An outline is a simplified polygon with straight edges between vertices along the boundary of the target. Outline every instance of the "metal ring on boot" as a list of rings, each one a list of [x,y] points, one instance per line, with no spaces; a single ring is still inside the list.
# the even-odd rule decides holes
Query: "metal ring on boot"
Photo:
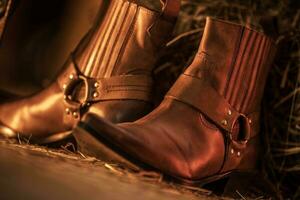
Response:
[[[86,103],[88,100],[90,95],[88,94],[90,93],[89,91],[90,85],[89,87],[88,81],[86,77],[80,75],[75,77],[72,73],[70,76],[70,81],[69,83],[65,85],[64,92],[64,99],[67,104],[80,107],[81,105]],[[85,89],[84,96],[82,101],[78,100],[75,99],[74,95],[76,91],[76,89],[81,83],[85,84],[83,86]],[[81,90],[81,89],[82,88],[78,89]]]
[[[237,139],[235,141],[233,138],[232,134],[230,134],[230,139],[236,143],[243,144],[241,145],[246,145],[250,139],[251,137],[251,127],[249,118],[243,114],[240,114],[240,115],[236,120],[234,123],[234,126],[238,124],[239,126],[239,131],[237,135]]]

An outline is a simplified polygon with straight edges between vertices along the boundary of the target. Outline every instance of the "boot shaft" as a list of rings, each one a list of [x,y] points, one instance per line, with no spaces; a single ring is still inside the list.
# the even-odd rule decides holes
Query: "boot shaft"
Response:
[[[275,46],[274,42],[263,34],[243,26],[214,19],[208,18],[199,50],[191,66],[187,69],[185,73],[196,77],[202,76],[210,82],[210,83],[218,92],[222,96],[227,100],[229,104],[235,108],[238,112],[245,113],[251,113],[259,110],[261,100],[268,72],[275,54]]]
[[[124,0],[112,0],[105,15],[103,22],[95,27],[92,36],[88,38],[84,48],[77,50],[75,56],[77,64],[82,72],[86,76],[98,78],[106,78],[117,75],[142,74],[150,74],[153,68],[157,52],[159,49],[169,36],[174,24],[174,22],[165,17],[161,13],[154,11],[148,9],[130,1]]]
[[[63,71],[58,78],[58,85],[64,93],[64,102],[66,109],[65,121],[74,124],[74,119],[79,120],[82,115],[90,109],[97,107],[99,113],[103,113],[102,106],[104,101],[118,101],[122,100],[123,108],[128,110],[129,116],[131,112],[126,103],[127,100],[149,104],[152,100],[152,79],[151,74],[157,55],[157,51],[166,41],[175,23],[180,7],[180,0],[162,0],[164,6],[161,12],[153,11],[127,0],[111,0],[108,5],[108,8],[101,23],[97,23],[81,42],[78,47],[66,63]],[[117,114],[123,109],[117,109],[116,116],[127,115],[123,113]],[[108,107],[113,105],[106,104]],[[148,108],[148,105],[143,108]]]
[[[254,137],[259,133],[260,117],[260,105],[267,76],[269,70],[275,54],[275,45],[271,39],[263,34],[243,26],[219,20],[208,18],[203,37],[197,54],[193,62],[176,82],[166,96],[166,98],[174,99],[185,103],[197,109],[218,127],[226,133],[229,133],[228,137],[240,144],[245,145],[249,139]]]

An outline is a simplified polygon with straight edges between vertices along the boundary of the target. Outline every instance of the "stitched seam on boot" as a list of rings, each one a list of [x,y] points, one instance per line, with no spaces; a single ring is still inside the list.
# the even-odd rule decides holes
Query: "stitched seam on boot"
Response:
[[[267,52],[269,52],[265,59],[264,65],[267,65],[268,66],[267,69],[263,69],[267,67],[262,67],[262,68],[258,75],[260,77],[261,77],[263,73],[265,76],[263,80],[265,80],[264,85],[265,86],[266,81],[267,77],[266,76],[268,71],[269,71],[272,64],[272,59],[273,61],[272,55],[272,51],[275,49],[271,50],[273,49],[271,48],[275,46],[272,46],[272,40],[268,39],[267,40],[268,44],[268,48]],[[259,92],[258,91],[259,86],[258,85],[260,84],[257,84],[256,88],[254,90],[255,93]],[[249,102],[252,102],[254,97],[254,96],[253,94],[249,100]],[[250,110],[248,109],[253,109],[253,107],[249,107],[246,109]],[[249,112],[253,112],[255,111],[251,111]],[[258,82],[258,80],[255,81]]]
[[[254,74],[255,70],[257,69],[259,65],[257,65],[257,60],[260,60],[257,58],[258,54],[259,56],[260,50],[259,48],[255,53],[255,55],[254,57],[256,58],[254,62],[251,66],[251,70],[249,74],[248,73],[249,79],[246,83],[247,87],[244,93],[243,94],[243,98],[242,96],[241,101],[239,106],[240,106],[238,110],[244,113],[244,110],[242,110],[244,106],[242,105],[244,105],[247,98],[247,96],[249,96],[250,87],[253,77],[257,74]],[[261,46],[262,41],[260,41],[257,39],[257,35],[256,33],[254,43],[259,43]],[[234,104],[238,104],[237,103],[239,99],[237,98],[236,97]],[[254,45],[253,44],[251,48],[255,50],[254,47],[256,46]],[[259,61],[259,62],[260,63],[262,61]],[[245,74],[246,70],[244,73]],[[249,60],[249,57],[248,58]],[[242,75],[243,77],[243,74]]]
[[[236,63],[236,59],[238,54],[238,52],[242,39],[244,33],[244,29],[243,27],[240,31],[240,37],[236,40],[234,53],[233,54],[230,68],[230,72],[228,74],[226,82],[226,86],[224,90],[224,95],[226,98],[226,99],[230,98],[227,96],[230,94],[228,90],[228,89],[230,82],[230,78],[233,72],[235,63]]]
[[[105,28],[105,30],[101,32],[98,30],[99,32],[94,34],[97,34],[97,39],[95,43],[90,47],[91,50],[85,60],[86,63],[84,63],[85,67],[84,72],[87,76],[91,76],[93,69],[92,70],[92,65],[94,65],[95,59],[93,60],[91,64],[89,64],[92,55],[96,48],[98,52],[100,47],[101,49],[101,42],[99,41],[103,41],[103,37],[107,34],[108,28],[106,27],[110,24],[108,20],[109,20],[113,17],[113,13],[115,13],[118,7],[118,3],[117,1],[113,1],[111,7],[112,5],[111,10],[107,15],[106,21],[104,21],[101,25],[100,29]],[[96,47],[97,45],[97,49]],[[97,52],[96,53],[97,55]]]
[[[129,16],[130,4],[129,4],[126,9],[126,13],[124,17],[123,18],[123,22],[119,29],[117,36],[115,40],[112,48],[108,58],[107,60],[108,60],[106,65],[110,66],[109,64],[111,63],[112,57],[113,56],[115,51],[117,50],[115,49],[117,44],[118,44],[118,39],[119,41],[120,37],[125,25],[125,22],[128,20]],[[112,75],[113,67],[108,73],[108,71],[107,69],[104,75],[104,77],[110,77]],[[97,77],[99,77],[99,73],[98,72]],[[120,20],[119,18],[118,20]],[[104,67],[103,65],[102,67]]]
[[[265,67],[265,63],[264,54],[265,53],[267,48],[268,48],[268,42],[266,38],[263,39],[265,39],[263,47],[261,47],[262,43],[261,41],[259,47],[262,48],[263,48],[260,56],[260,60],[257,67],[258,68],[256,74],[252,76],[251,80],[255,79],[254,82],[254,84],[252,88],[248,88],[248,92],[246,94],[248,93],[248,95],[246,95],[242,103],[243,103],[242,109],[245,113],[245,111],[249,105],[251,103],[255,93],[258,87],[258,85],[261,85],[258,83],[258,79],[262,74],[262,72]],[[251,83],[252,82],[248,83],[251,84]]]
[[[129,42],[134,34],[134,31],[136,27],[138,19],[137,21],[137,19],[140,13],[143,12],[151,16],[154,16],[158,14],[158,12],[150,10],[144,7],[140,6],[138,6],[136,12],[134,19],[133,17],[133,22],[134,22],[131,26],[131,27],[128,32],[128,35],[124,41],[124,43],[121,48],[118,57],[111,73],[112,74],[118,74],[118,67],[117,67],[123,56]]]
[[[120,50],[115,63],[112,68],[111,74],[114,74],[116,70],[117,71],[118,71],[117,67],[119,64],[124,54],[125,49],[126,50],[128,43],[132,37],[135,29],[136,27],[138,14],[140,13],[140,7],[138,6],[135,11],[135,15],[132,22],[131,23],[129,30],[127,33],[127,34]]]
[[[239,98],[240,95],[236,95],[239,93],[241,87],[238,86],[244,83],[242,82],[245,80],[240,80],[240,76],[241,78],[243,75],[243,71],[247,70],[246,69],[242,69],[246,64],[244,63],[247,58],[246,53],[249,49],[246,47],[250,45],[249,44],[253,36],[251,31],[249,35],[247,38],[245,34],[243,34],[241,41],[242,42],[243,40],[245,44],[245,48],[243,49],[242,50],[240,46],[237,55],[236,59],[237,60],[238,56],[240,61],[239,65],[237,65],[237,61],[234,63],[236,64],[232,67],[236,68],[236,73],[234,77],[231,77],[234,75],[232,73],[230,78],[231,80],[229,84],[233,82],[233,83],[237,83],[236,85],[232,86],[231,90],[229,93],[229,100],[228,100],[235,108],[236,106],[236,102]],[[254,47],[253,45],[249,48],[251,48],[251,51]],[[242,51],[242,55],[238,53]],[[254,36],[256,40],[256,35],[254,35]],[[232,80],[232,78],[234,78],[234,80]],[[236,110],[240,111],[239,109]]]
[[[100,48],[97,52],[94,59],[93,64],[97,66],[96,69],[97,70],[93,69],[92,75],[98,77],[106,70],[107,66],[103,66],[103,65],[102,61],[105,56],[107,52],[107,48],[111,42],[112,40],[112,35],[116,28],[116,25],[121,15],[123,9],[124,3],[123,1],[120,7],[116,12],[117,12],[116,16],[113,15],[111,20],[114,20],[110,23],[109,23],[108,27],[105,28],[109,30],[102,38],[103,39],[102,43],[105,43],[102,45],[101,43]]]

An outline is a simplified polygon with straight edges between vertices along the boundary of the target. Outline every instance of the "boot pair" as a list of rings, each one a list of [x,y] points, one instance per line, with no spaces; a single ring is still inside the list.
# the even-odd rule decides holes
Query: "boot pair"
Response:
[[[161,171],[178,181],[189,184],[205,184],[238,173],[246,173],[255,171],[258,167],[261,148],[259,129],[261,101],[268,72],[275,54],[275,43],[269,38],[261,33],[239,25],[211,18],[207,18],[205,29],[199,49],[192,63],[179,78],[166,95],[161,104],[148,115],[134,122],[114,124],[94,114],[87,114],[75,129],[73,133],[80,146],[82,152],[109,161],[115,161],[122,162],[133,167],[142,166]]]
[[[104,160],[121,162],[134,167],[140,166],[161,171],[177,180],[189,184],[205,184],[239,172],[248,172],[257,170],[261,146],[259,137],[260,105],[268,72],[275,54],[275,44],[270,38],[261,33],[246,27],[216,19],[208,18],[201,43],[193,62],[179,78],[167,94],[161,104],[149,114],[142,118],[151,108],[151,73],[158,50],[169,36],[179,9],[179,1],[165,1],[163,12],[159,14],[130,2],[115,0],[111,4],[103,24],[84,41],[84,48],[79,47],[66,64],[66,70],[62,72],[57,81],[45,91],[28,99],[0,105],[0,119],[3,125],[1,130],[9,129],[12,133],[21,132],[28,135],[32,134],[36,138],[53,137],[54,133],[72,131],[82,152]]]

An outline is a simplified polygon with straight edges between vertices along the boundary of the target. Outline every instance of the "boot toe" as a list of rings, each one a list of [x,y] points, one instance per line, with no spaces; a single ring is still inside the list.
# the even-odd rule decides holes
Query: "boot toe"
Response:
[[[92,114],[88,114],[73,131],[73,134],[77,141],[81,152],[90,156],[95,157],[103,161],[108,162],[120,163],[125,164],[128,168],[151,170],[157,171],[157,169],[168,172],[179,177],[191,177],[189,167],[180,149],[175,145],[176,141],[172,140],[163,130],[153,131],[150,126],[143,126],[146,124],[132,123],[124,123],[116,125],[104,119]],[[153,140],[153,138],[160,138],[160,140]]]

